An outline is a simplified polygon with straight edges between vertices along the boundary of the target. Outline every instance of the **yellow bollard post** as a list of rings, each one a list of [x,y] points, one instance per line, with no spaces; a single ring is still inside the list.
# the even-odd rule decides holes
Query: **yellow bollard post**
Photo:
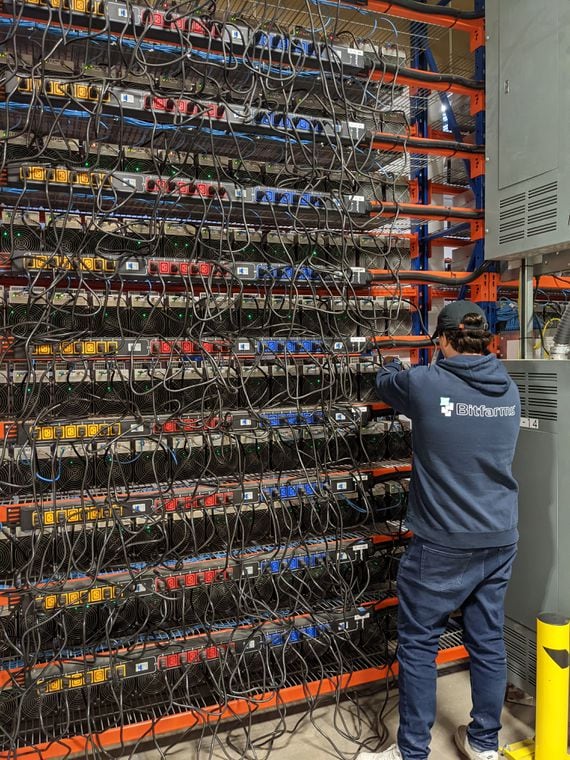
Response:
[[[536,728],[535,741],[526,740],[503,748],[502,755],[510,760],[568,760],[568,720],[570,673],[570,620],[555,614],[541,614],[537,620],[537,679],[536,702]]]
[[[570,620],[556,614],[543,614],[538,617],[537,626],[537,675],[535,749],[535,760],[560,760],[568,757],[569,658],[570,634]]]

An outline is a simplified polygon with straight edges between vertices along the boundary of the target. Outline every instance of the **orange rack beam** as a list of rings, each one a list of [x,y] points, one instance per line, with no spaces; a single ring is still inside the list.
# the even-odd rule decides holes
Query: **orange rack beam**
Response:
[[[380,344],[386,344],[385,348],[393,349],[397,347],[406,349],[406,344],[411,344],[410,348],[422,347],[413,345],[419,343],[425,344],[426,347],[432,344],[431,343],[430,338],[420,335],[410,335],[397,337],[385,335],[381,336],[376,336],[370,339],[370,343],[373,343],[375,347],[380,348],[384,347]],[[368,405],[375,409],[376,409],[376,402],[369,403],[365,402]],[[398,346],[394,346],[394,342],[398,344]],[[390,408],[389,406],[385,405],[385,408]]]
[[[430,245],[433,247],[449,247],[454,248],[469,245],[473,242],[469,238],[450,237],[448,238],[444,237],[436,238],[430,241]]]
[[[387,14],[391,16],[418,22],[428,23],[432,25],[461,31],[473,34],[483,29],[484,23],[483,18],[458,18],[451,14],[441,13],[436,14],[427,12],[420,9],[413,9],[385,0],[368,0],[365,6],[367,10],[378,13]],[[344,3],[342,7],[363,7],[361,6],[350,6]]]
[[[449,195],[455,195],[464,193],[469,191],[469,187],[463,186],[458,186],[432,182],[430,180],[429,185],[429,189],[432,194]]]
[[[425,77],[426,71],[405,68],[397,72],[390,72],[382,70],[375,70],[366,78],[371,81],[386,84],[396,83],[398,85],[442,92],[449,92],[469,97],[473,100],[472,110],[482,110],[484,106],[483,93],[483,88],[450,81],[439,75]]]
[[[482,210],[460,207],[387,202],[374,200],[369,203],[374,210],[369,213],[371,217],[399,217],[424,219],[430,221],[442,221],[453,220],[472,224],[472,236],[483,236],[483,218],[484,214]]]
[[[534,277],[535,283],[540,289],[549,290],[570,290],[570,277],[552,276],[546,275],[542,275],[539,277]],[[499,281],[497,286],[500,288],[519,288],[519,280],[512,280],[503,282]]]
[[[406,463],[398,464],[382,467],[374,467],[368,471],[364,467],[362,471],[367,471],[374,476],[380,476],[392,474],[396,474],[409,473],[412,471],[412,466],[410,461]]]
[[[80,755],[86,756],[92,752],[104,748],[108,750],[159,736],[164,736],[180,733],[187,735],[189,731],[199,726],[227,721],[249,714],[278,709],[284,704],[304,703],[309,698],[323,697],[339,690],[346,690],[398,676],[398,663],[388,666],[374,667],[297,686],[288,687],[276,692],[270,692],[244,700],[232,700],[225,706],[212,706],[200,711],[192,711],[111,729],[92,736],[77,736],[23,748],[0,752],[0,760],[30,759],[39,760],[54,760],[58,758],[69,758]],[[469,658],[464,645],[439,651],[437,665],[461,662]]]
[[[456,143],[456,146],[441,144],[449,141],[387,133],[379,132],[373,134],[372,148],[379,150],[385,150],[393,152],[405,152],[413,154],[430,155],[471,160],[484,161],[484,150],[467,143]]]
[[[406,285],[415,284],[427,285],[431,284],[420,278],[415,281],[414,275],[430,274],[448,281],[446,287],[458,287],[464,285],[464,280],[468,280],[474,274],[470,272],[461,272],[430,270],[401,270],[397,273],[400,277],[405,276],[405,281]],[[394,276],[390,270],[376,269],[370,269],[369,271],[372,277],[379,276]],[[568,279],[566,287],[570,287],[570,279]],[[409,336],[417,339],[419,336]],[[437,285],[438,283],[432,283]]]

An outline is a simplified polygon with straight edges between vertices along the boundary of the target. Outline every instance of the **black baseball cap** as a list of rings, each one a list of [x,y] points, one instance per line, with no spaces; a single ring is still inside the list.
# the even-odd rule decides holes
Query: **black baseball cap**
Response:
[[[438,316],[437,327],[432,337],[434,338],[440,335],[447,330],[458,329],[464,329],[463,320],[467,314],[475,314],[481,316],[483,322],[482,329],[488,329],[487,319],[484,311],[476,303],[466,300],[457,300],[446,305],[441,311]]]

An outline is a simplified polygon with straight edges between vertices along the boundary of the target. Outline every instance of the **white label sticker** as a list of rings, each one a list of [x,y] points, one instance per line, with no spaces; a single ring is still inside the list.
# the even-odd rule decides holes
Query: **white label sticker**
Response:
[[[242,266],[238,266],[237,269],[237,274],[240,275],[247,275],[248,273],[248,267]]]
[[[348,485],[347,482],[343,481],[337,483],[337,491],[342,491],[347,490]]]
[[[137,271],[141,268],[138,262],[126,262],[126,269],[129,271]]]
[[[238,350],[242,351],[246,351],[250,350],[250,343],[246,342],[239,342],[238,345]]]
[[[335,343],[334,341],[333,348],[335,350],[341,350],[344,348],[344,344],[342,342],[338,341],[336,341]]]
[[[251,420],[247,418],[244,418],[240,419],[240,426],[251,426]]]
[[[245,501],[249,501],[253,500],[253,492],[251,492],[247,491],[249,492],[244,492],[243,496],[243,500]]]
[[[132,504],[132,509],[134,512],[141,513],[146,512],[146,505],[143,503]]]
[[[342,413],[338,412],[339,413],[335,413],[335,420],[338,421],[344,421],[348,418],[345,417],[347,416]]]
[[[139,662],[141,663],[136,663],[135,669],[137,673],[143,672],[149,669],[149,662]]]
[[[136,101],[135,100],[134,96],[128,93],[121,93],[120,97],[120,101],[124,103],[133,103]]]
[[[126,7],[118,7],[117,10],[117,15],[121,18],[127,18],[128,16],[128,12]]]

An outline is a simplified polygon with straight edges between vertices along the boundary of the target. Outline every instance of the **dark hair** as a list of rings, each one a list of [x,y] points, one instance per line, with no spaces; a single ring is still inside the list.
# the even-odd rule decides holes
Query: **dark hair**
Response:
[[[451,345],[453,349],[459,353],[482,354],[487,353],[488,347],[492,337],[487,328],[487,324],[481,315],[474,313],[468,313],[463,318],[462,327],[453,329],[446,329],[443,333]]]

